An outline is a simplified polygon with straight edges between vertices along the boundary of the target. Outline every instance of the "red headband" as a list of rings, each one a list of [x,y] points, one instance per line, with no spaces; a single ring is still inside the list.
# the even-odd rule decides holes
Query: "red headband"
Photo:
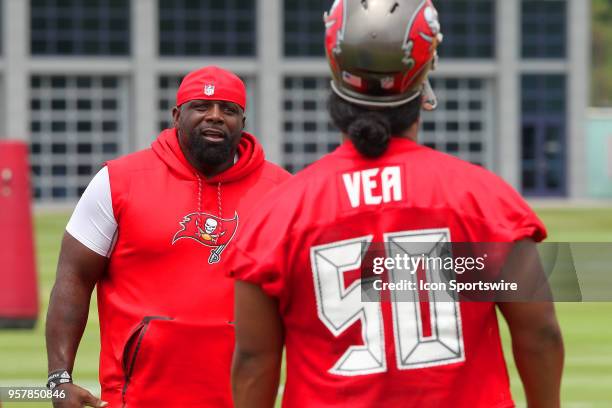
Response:
[[[246,107],[246,89],[244,83],[239,77],[232,73],[215,66],[208,66],[192,72],[184,77],[177,92],[176,101],[176,105],[180,106],[185,103],[192,100],[208,100],[229,101],[237,104],[244,110]]]

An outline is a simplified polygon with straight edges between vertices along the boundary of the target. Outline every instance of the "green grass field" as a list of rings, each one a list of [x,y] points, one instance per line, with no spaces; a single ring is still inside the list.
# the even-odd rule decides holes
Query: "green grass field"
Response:
[[[563,407],[612,407],[612,303],[562,303],[557,305],[558,314],[564,334],[566,349],[566,363],[563,384]],[[38,214],[35,219],[37,258],[40,281],[41,319],[34,331],[0,331],[0,385],[42,385],[46,378],[46,359],[44,339],[44,319],[47,303],[54,278],[61,237],[68,218],[68,214]],[[612,242],[612,209],[543,209],[538,212],[548,227],[550,241]],[[99,350],[97,313],[93,307],[79,352],[74,372],[75,380],[93,390],[98,390],[97,379],[97,363]],[[519,379],[511,360],[507,331],[503,326],[505,348],[511,374],[513,394],[519,406],[524,406],[524,399]],[[18,403],[5,405],[23,408],[47,406],[43,404]]]

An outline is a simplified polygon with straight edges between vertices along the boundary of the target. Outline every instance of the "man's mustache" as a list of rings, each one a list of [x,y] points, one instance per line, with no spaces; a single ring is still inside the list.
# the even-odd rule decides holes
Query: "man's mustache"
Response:
[[[224,138],[225,139],[229,139],[229,131],[223,129],[218,127],[213,126],[209,126],[207,127],[199,128],[198,131],[198,135],[200,136],[204,136],[208,133],[209,134],[213,134],[216,136],[220,136]]]

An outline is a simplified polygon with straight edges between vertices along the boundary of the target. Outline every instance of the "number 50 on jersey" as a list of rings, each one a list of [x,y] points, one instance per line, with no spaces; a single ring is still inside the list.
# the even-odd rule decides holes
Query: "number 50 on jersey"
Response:
[[[374,237],[370,235],[312,247],[310,253],[317,307],[318,317],[336,338],[359,320],[364,345],[351,345],[328,372],[339,375],[352,376],[387,372],[387,367],[381,302],[363,302],[361,290],[361,278],[346,287],[343,273],[360,268],[362,260]],[[431,336],[424,336],[419,300],[398,302],[392,292],[392,307],[394,339],[397,369],[404,370],[440,366],[464,361],[464,349],[461,323],[460,304],[447,299],[436,299],[434,294],[430,293]],[[411,243],[417,243],[421,247],[426,246],[430,256],[436,256],[442,244],[451,242],[449,229],[434,230],[406,231],[384,234],[387,256],[394,257],[405,253],[403,249]],[[396,282],[407,277],[392,269],[389,273],[389,281]],[[426,270],[427,281],[435,281],[436,274]]]

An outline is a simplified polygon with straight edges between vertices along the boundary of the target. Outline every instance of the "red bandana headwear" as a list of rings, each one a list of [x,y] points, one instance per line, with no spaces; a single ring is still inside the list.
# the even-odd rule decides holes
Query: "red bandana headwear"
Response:
[[[176,101],[176,105],[180,106],[185,103],[192,100],[208,100],[229,101],[237,104],[244,110],[246,107],[246,89],[242,80],[237,76],[230,72],[215,66],[208,66],[192,72],[185,76],[177,92]]]

